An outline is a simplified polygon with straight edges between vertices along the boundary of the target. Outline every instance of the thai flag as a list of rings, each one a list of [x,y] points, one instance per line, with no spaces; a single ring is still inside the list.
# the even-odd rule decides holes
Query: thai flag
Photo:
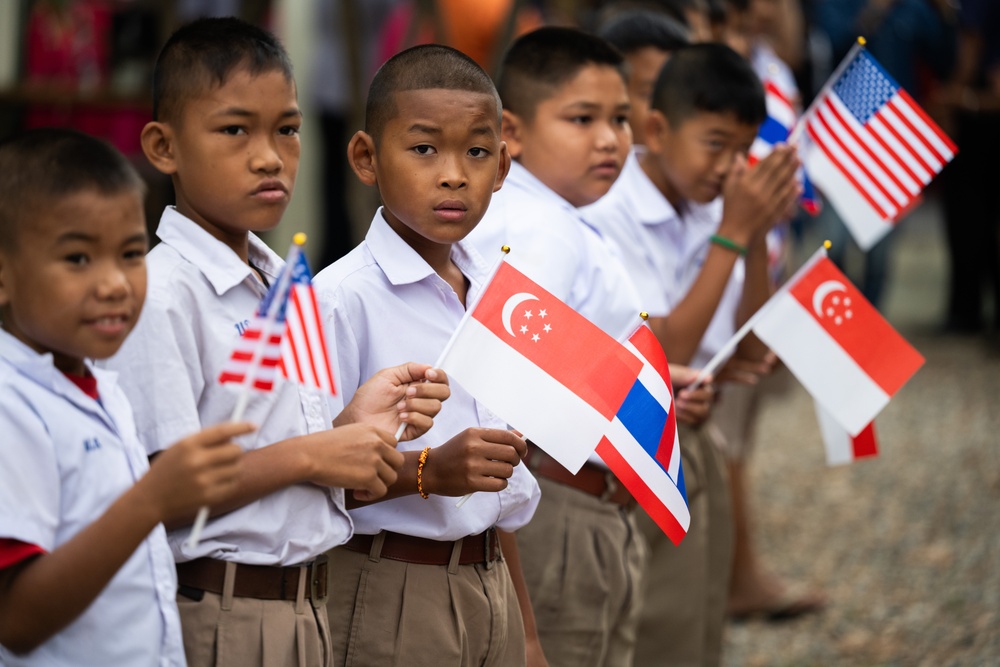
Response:
[[[574,473],[578,472],[595,448],[623,484],[676,543],[682,538],[689,524],[666,361],[661,348],[647,328],[642,328],[623,345],[506,262],[502,262],[495,275],[454,333],[438,365],[480,402]]]
[[[278,374],[292,381],[321,389],[336,396],[336,386],[327,352],[326,341],[311,280],[312,275],[300,244],[294,243],[291,249],[283,269],[261,302],[250,324],[244,331],[218,379],[220,383],[241,383],[263,391],[271,391]]]
[[[775,81],[767,79],[764,83],[767,117],[761,126],[748,154],[748,164],[753,165],[763,159],[773,151],[775,145],[782,142],[787,142],[791,132],[797,121],[798,115],[790,95],[781,89]],[[821,203],[811,182],[803,169],[799,175],[803,188],[803,192],[800,203],[804,210],[813,215],[817,215],[821,209]]]
[[[860,247],[866,251],[888,233],[928,183],[956,155],[957,147],[871,55],[857,45],[833,75],[806,115],[804,125],[807,137],[799,150],[806,168],[817,185],[839,213]]]
[[[644,325],[638,328],[624,345],[644,364],[638,376],[611,423],[607,434],[598,445],[596,451],[652,519],[675,544],[679,544],[688,530],[689,516],[669,371],[666,358],[659,342],[649,328]]]

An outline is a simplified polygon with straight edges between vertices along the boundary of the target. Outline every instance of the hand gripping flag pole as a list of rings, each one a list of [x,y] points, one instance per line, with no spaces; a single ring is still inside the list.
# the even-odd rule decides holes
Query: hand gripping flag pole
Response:
[[[278,373],[292,381],[316,387],[335,395],[336,388],[328,357],[326,342],[311,283],[311,273],[302,250],[307,235],[298,232],[294,238],[284,266],[259,306],[251,325],[246,328],[218,379],[220,383],[239,383],[240,389],[231,417],[231,422],[242,419],[253,390],[272,391]],[[185,547],[196,548],[208,517],[209,507],[201,507]]]

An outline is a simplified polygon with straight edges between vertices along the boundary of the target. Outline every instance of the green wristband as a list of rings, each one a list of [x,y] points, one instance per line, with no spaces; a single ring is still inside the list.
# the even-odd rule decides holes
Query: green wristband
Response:
[[[714,243],[722,247],[735,252],[744,257],[748,254],[748,248],[725,237],[715,234],[710,237],[710,242]]]

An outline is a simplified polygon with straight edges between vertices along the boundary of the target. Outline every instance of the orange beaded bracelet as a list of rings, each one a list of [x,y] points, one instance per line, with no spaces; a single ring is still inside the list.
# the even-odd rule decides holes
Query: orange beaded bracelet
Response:
[[[420,496],[425,499],[429,499],[429,495],[424,491],[422,483],[422,474],[424,466],[427,461],[431,447],[429,446],[423,449],[418,459],[417,478],[417,488]]]

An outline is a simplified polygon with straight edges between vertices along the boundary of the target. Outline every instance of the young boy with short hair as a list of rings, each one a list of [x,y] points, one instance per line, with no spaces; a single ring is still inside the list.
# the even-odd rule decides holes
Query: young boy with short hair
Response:
[[[330,552],[334,579],[329,605],[336,665],[505,665],[540,664],[541,656],[512,534],[530,520],[539,499],[539,486],[521,463],[527,445],[458,385],[432,431],[402,446],[406,461],[384,501],[351,509],[356,534],[345,546]],[[463,239],[478,223],[507,174],[510,159],[500,136],[500,102],[490,77],[467,56],[447,47],[427,44],[396,54],[378,71],[369,89],[365,129],[353,135],[347,158],[362,183],[377,186],[383,205],[376,213],[364,243],[321,273],[314,280],[322,314],[334,336],[345,397],[350,397],[371,370],[407,358],[438,358],[466,311],[486,285],[499,247],[485,259]],[[456,507],[456,497],[472,493],[463,507]]]
[[[248,321],[284,263],[253,232],[275,228],[290,199],[298,166],[300,113],[288,55],[274,36],[247,23],[231,18],[199,20],[178,30],[161,50],[154,72],[154,120],[143,129],[142,146],[153,166],[172,177],[178,203],[165,211],[156,232],[162,242],[149,253],[150,295],[135,334],[111,362],[129,373],[126,385],[134,395],[138,428],[150,455],[163,451],[177,434],[231,418],[239,391],[216,381]],[[178,565],[179,601],[187,658],[194,665],[327,664],[329,648],[325,552],[350,538],[352,527],[344,505],[344,487],[365,500],[383,495],[403,461],[391,435],[401,420],[407,422],[407,438],[425,431],[448,391],[442,373],[411,363],[377,374],[334,421],[333,403],[320,390],[283,381],[270,392],[252,392],[244,415],[260,426],[255,436],[242,440],[247,451],[234,500],[215,509],[196,547],[185,542],[190,530],[178,520],[169,536]],[[375,425],[340,424],[361,419]]]
[[[201,506],[224,502],[234,491],[241,451],[230,439],[253,430],[249,424],[221,424],[184,438],[150,466],[138,438],[128,401],[113,374],[93,367],[89,360],[106,358],[117,350],[132,329],[143,306],[146,284],[145,254],[148,243],[143,212],[144,184],[129,162],[107,143],[69,130],[46,129],[29,132],[0,144],[0,429],[4,433],[0,456],[0,663],[7,665],[152,664],[185,665],[177,608],[174,566],[162,524],[187,516]]]
[[[657,322],[654,326],[670,360],[702,367],[730,339],[739,324],[765,303],[769,293],[765,235],[800,194],[794,175],[798,164],[791,147],[781,147],[749,171],[745,157],[765,116],[763,88],[750,66],[734,51],[719,44],[700,44],[676,50],[658,77],[646,128],[646,145],[605,198],[588,208],[584,215],[625,250],[628,264]],[[641,521],[650,546],[650,570],[636,651],[637,664],[645,664],[668,651],[677,664],[719,664],[732,548],[732,520],[725,468],[716,444],[717,434],[711,424],[701,429],[683,429],[680,434],[682,460],[691,474],[686,477],[692,529],[679,547],[669,544],[651,521]],[[761,357],[763,347],[751,337],[741,347],[750,360]]]
[[[518,38],[505,55],[497,84],[504,103],[503,134],[514,160],[504,189],[497,194],[484,220],[470,236],[481,252],[494,251],[505,243],[511,246],[509,262],[614,337],[625,338],[638,324],[642,303],[615,249],[583,219],[579,208],[602,198],[617,178],[630,149],[629,102],[621,54],[600,38],[566,28],[545,28]],[[543,496],[534,520],[517,534],[526,580],[532,596],[542,648],[553,664],[594,665],[631,664],[645,556],[634,519],[635,502],[596,454],[573,476],[539,449],[530,448],[528,464],[539,479]],[[679,392],[675,403],[679,419],[702,420],[707,409],[709,391]],[[689,382],[694,377],[678,367],[672,379]]]

